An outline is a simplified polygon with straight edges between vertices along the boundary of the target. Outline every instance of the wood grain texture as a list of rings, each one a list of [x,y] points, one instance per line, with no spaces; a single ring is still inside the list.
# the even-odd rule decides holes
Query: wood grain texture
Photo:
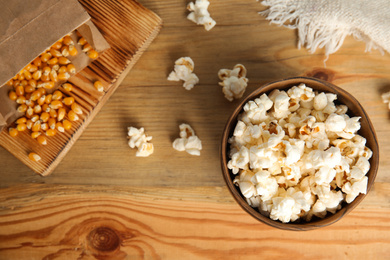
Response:
[[[103,259],[113,255],[130,259],[192,259],[196,258],[211,259],[229,258],[234,259],[282,258],[325,259],[386,259],[389,253],[390,177],[390,112],[379,96],[390,89],[390,54],[382,55],[377,51],[366,53],[364,44],[348,37],[339,51],[330,56],[324,68],[323,49],[311,55],[304,49],[296,49],[296,31],[270,24],[256,12],[264,9],[259,2],[250,0],[211,1],[209,11],[218,24],[209,32],[186,19],[185,1],[140,0],[141,4],[161,17],[164,22],[160,33],[128,74],[51,175],[43,178],[37,175],[4,149],[0,147],[0,249],[0,258],[23,258],[32,255],[38,260],[44,257],[59,258]],[[222,68],[231,68],[237,63],[243,63],[248,70],[249,84],[246,95],[262,84],[283,78],[304,75],[325,79],[353,94],[368,113],[376,131],[380,147],[380,163],[376,182],[368,195],[357,208],[337,223],[322,229],[300,233],[277,230],[255,221],[236,204],[224,184],[219,161],[220,140],[225,123],[239,101],[229,102],[223,97],[216,72]],[[195,71],[201,82],[190,91],[185,90],[180,82],[170,82],[165,79],[172,69],[175,60],[182,56],[189,56],[195,61]],[[202,141],[203,147],[200,158],[172,150],[172,142],[179,134],[178,125],[183,122],[191,124]],[[143,127],[153,138],[155,153],[147,158],[135,158],[135,150],[128,148],[126,136],[128,126]],[[109,252],[92,249],[87,238],[99,233],[113,233],[99,227],[109,227],[120,238],[121,246]],[[115,234],[110,248],[118,244]]]

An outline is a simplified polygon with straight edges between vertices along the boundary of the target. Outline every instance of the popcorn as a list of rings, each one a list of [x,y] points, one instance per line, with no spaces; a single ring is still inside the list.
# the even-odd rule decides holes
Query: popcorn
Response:
[[[195,3],[191,2],[187,5],[187,9],[191,12],[188,14],[187,19],[188,19],[199,25],[204,25],[205,29],[208,31],[212,29],[216,24],[216,22],[211,18],[209,13],[207,9],[208,9],[209,4],[210,4],[208,0],[196,0]]]
[[[218,73],[219,79],[223,81],[218,83],[223,87],[222,90],[225,96],[229,101],[233,101],[234,99],[238,99],[242,97],[246,89],[248,80],[246,77],[246,68],[240,64],[236,64],[232,70],[225,69],[221,69]]]
[[[167,79],[170,81],[178,81],[182,80],[184,81],[183,86],[185,89],[190,90],[196,85],[199,81],[198,77],[193,73],[194,68],[194,64],[193,60],[189,57],[182,57],[175,61],[174,71],[172,71],[169,75]]]
[[[132,148],[138,147],[138,151],[136,152],[136,156],[139,157],[147,157],[153,153],[154,151],[154,147],[152,143],[148,143],[152,138],[152,136],[147,136],[144,132],[144,128],[137,129],[137,128],[132,127],[128,127],[128,134],[129,140],[128,145]]]
[[[370,166],[369,160],[373,152],[366,146],[366,139],[358,134],[360,117],[349,117],[346,113],[349,109],[344,105],[335,105],[336,95],[330,93],[316,92],[302,83],[286,91],[275,89],[268,96],[264,94],[257,98],[246,103],[243,107],[243,112],[239,114],[237,124],[229,141],[230,149],[228,168],[238,175],[233,182],[240,188],[249,205],[256,208],[264,215],[276,220],[284,222],[296,221],[300,218],[310,221],[314,216],[321,218],[325,217],[329,212],[333,214],[341,207],[343,201],[350,203],[361,193],[365,194],[367,190],[367,176]]]
[[[186,124],[182,124],[179,126],[180,132],[180,138],[177,138],[173,143],[173,148],[178,151],[185,151],[190,154],[193,155],[199,156],[200,154],[200,150],[202,150],[202,146],[201,141],[195,134],[194,130],[192,129],[190,125]]]

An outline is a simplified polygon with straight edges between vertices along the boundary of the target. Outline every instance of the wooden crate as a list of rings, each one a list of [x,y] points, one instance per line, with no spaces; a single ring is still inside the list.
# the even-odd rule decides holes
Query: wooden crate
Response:
[[[58,133],[52,137],[48,137],[48,144],[44,146],[39,144],[36,140],[31,138],[30,131],[21,132],[15,139],[8,134],[8,127],[4,128],[0,135],[0,145],[6,149],[34,171],[44,176],[49,175],[64,157],[78,138],[114,92],[135,63],[157,35],[162,25],[162,21],[156,14],[144,7],[134,0],[111,1],[101,0],[79,0],[103,35],[111,47],[87,67],[73,77],[69,81],[75,85],[74,90],[70,93],[60,88],[66,94],[75,98],[76,102],[82,106],[84,112],[78,121],[73,123],[72,129],[63,133]],[[98,92],[93,86],[92,81],[99,80],[104,84],[104,92]],[[42,158],[39,162],[34,162],[27,158],[30,152],[37,152]]]

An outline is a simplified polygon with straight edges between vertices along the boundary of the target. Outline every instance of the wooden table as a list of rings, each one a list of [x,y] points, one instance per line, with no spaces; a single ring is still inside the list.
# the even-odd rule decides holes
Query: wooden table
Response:
[[[258,12],[265,8],[255,0],[240,0],[212,1],[209,10],[218,25],[208,32],[186,19],[186,1],[139,0],[141,4],[157,13],[165,21],[161,32],[124,80],[120,86],[52,174],[46,177],[38,176],[4,149],[0,147],[0,259],[160,259],[195,259],[199,258],[222,259],[257,259],[261,257],[301,259],[379,259],[388,258],[390,251],[390,139],[388,135],[390,130],[389,109],[380,99],[381,92],[390,91],[390,54],[381,55],[377,50],[365,54],[365,44],[348,37],[338,52],[330,56],[324,68],[324,50],[311,54],[305,49],[296,49],[296,31],[269,24]],[[301,75],[309,75],[327,80],[354,94],[369,114],[376,130],[380,145],[380,165],[375,185],[364,201],[350,214],[331,226],[308,232],[283,231],[261,224],[245,213],[235,202],[225,186],[220,169],[219,150],[221,136],[226,120],[239,101],[230,102],[225,99],[218,84],[217,71],[222,68],[231,68],[238,63],[244,64],[248,71],[249,84],[246,95],[264,83],[283,78]],[[195,73],[200,77],[200,84],[190,91],[185,90],[180,83],[166,80],[175,60],[183,56],[189,56],[195,61]],[[200,157],[191,156],[184,152],[177,152],[172,147],[172,142],[179,134],[178,125],[183,122],[191,124],[202,141],[203,147]],[[153,138],[155,153],[147,158],[135,158],[135,150],[129,148],[126,137],[128,126],[143,127]]]

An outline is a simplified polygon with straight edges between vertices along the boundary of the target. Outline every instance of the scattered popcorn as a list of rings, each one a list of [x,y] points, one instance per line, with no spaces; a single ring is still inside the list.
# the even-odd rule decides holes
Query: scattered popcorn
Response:
[[[382,94],[382,99],[384,103],[388,103],[389,110],[390,108],[390,91]]]
[[[167,79],[170,81],[178,81],[182,80],[184,81],[183,86],[185,89],[190,90],[196,85],[199,81],[198,77],[193,73],[194,68],[194,64],[193,60],[189,57],[182,57],[175,61],[174,71],[172,71],[169,75]]]
[[[233,181],[239,188],[250,206],[257,208],[262,214],[271,218],[285,223],[301,219],[309,221],[314,217],[323,218],[329,213],[333,214],[342,207],[342,203],[350,203],[360,194],[365,194],[367,190],[368,172],[370,168],[369,160],[373,152],[366,146],[366,139],[357,133],[360,128],[359,117],[349,117],[346,113],[349,109],[344,105],[335,104],[336,94],[317,92],[304,84],[300,84],[286,91],[278,90],[273,90],[269,95],[263,94],[259,97],[246,103],[243,107],[243,112],[238,115],[238,120],[232,136],[228,140],[230,147],[229,160],[227,166],[237,176]],[[227,73],[225,69],[221,74]]]
[[[190,125],[186,124],[182,124],[179,126],[180,132],[180,138],[177,138],[173,143],[173,148],[178,151],[185,151],[190,154],[193,155],[199,156],[200,154],[200,150],[202,150],[202,146],[201,141],[195,134],[194,130],[192,129]]]
[[[138,148],[138,152],[137,150],[136,155],[138,157],[147,157],[153,153],[154,152],[154,148],[152,143],[148,143],[152,138],[152,136],[147,136],[144,132],[144,128],[137,129],[137,128],[132,127],[128,127],[128,135],[129,141],[128,143],[131,148]]]
[[[233,101],[234,99],[238,99],[242,97],[246,89],[248,80],[246,77],[247,70],[242,64],[238,64],[234,66],[233,70],[225,69],[221,69],[218,73],[219,79],[223,81],[218,83],[223,87],[222,90],[225,96],[229,101]]]
[[[207,9],[208,9],[209,4],[210,4],[208,0],[196,0],[195,3],[191,2],[187,5],[187,8],[190,12],[187,17],[187,19],[188,19],[199,25],[203,25],[206,30],[208,31],[212,29],[216,24],[216,22],[211,18],[209,13]]]

